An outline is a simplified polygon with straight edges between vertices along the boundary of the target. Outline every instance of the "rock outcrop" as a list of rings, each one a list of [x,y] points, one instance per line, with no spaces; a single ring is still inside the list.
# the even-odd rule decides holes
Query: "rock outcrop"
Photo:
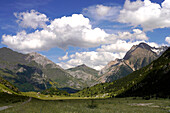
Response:
[[[98,79],[98,81],[103,82],[111,82],[118,79],[123,77],[147,65],[153,61],[154,60],[158,58],[168,47],[164,46],[163,46],[159,48],[152,47],[145,43],[140,43],[139,45],[135,45],[131,47],[131,48],[126,54],[123,59],[117,59],[108,63],[98,74],[102,76]]]

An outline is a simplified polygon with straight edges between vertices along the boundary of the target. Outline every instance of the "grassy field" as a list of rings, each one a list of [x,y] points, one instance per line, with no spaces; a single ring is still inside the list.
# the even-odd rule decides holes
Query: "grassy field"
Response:
[[[123,98],[103,99],[92,99],[94,100],[88,99],[68,99],[62,100],[64,99],[58,100],[41,100],[33,98],[29,103],[23,105],[19,104],[11,108],[1,111],[0,112],[5,113],[165,113],[170,112],[170,100],[168,99],[159,99],[143,100],[140,98],[135,99],[131,98]]]
[[[77,99],[92,99],[89,97],[90,98],[86,97],[77,97],[73,95],[67,96],[61,96],[53,95],[51,96],[49,95],[37,94],[37,92],[22,92],[22,95],[35,98],[43,100],[61,100],[62,99],[63,100],[68,99],[72,99],[70,100],[74,99],[72,100]]]
[[[3,106],[11,105],[15,105],[17,103],[18,104],[22,103],[30,98],[28,97],[21,96],[19,95],[14,95],[13,93],[13,95],[5,93],[0,93],[0,107]]]

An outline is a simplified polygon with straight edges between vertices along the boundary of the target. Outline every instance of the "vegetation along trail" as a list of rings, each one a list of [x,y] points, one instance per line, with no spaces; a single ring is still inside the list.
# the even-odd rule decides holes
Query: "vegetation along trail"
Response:
[[[11,105],[7,106],[4,106],[0,107],[0,111],[13,107],[14,106],[9,106]],[[32,99],[32,97],[31,97],[26,101],[21,104],[22,105],[23,105],[31,101]]]

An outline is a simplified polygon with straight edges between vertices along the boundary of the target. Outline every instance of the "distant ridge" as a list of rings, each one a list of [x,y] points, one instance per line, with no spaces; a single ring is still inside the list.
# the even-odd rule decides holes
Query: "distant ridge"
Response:
[[[167,46],[163,46],[158,48],[152,47],[145,43],[141,43],[138,45],[133,45],[130,50],[126,53],[123,59],[117,59],[114,61],[109,62],[98,74],[102,76],[98,79],[98,81],[103,82],[111,82],[118,79],[123,77],[147,65],[152,62],[152,61],[156,59],[168,48]]]
[[[67,72],[72,76],[76,78],[77,78],[84,83],[84,87],[89,87],[94,85],[98,83],[97,81],[96,81],[98,77],[98,72],[100,72],[96,70],[89,67],[84,64],[77,66],[73,68],[67,69]]]
[[[8,48],[4,47],[5,48],[0,48],[0,68],[3,72],[5,74],[1,74],[0,76],[9,81],[14,85],[18,87],[20,91],[39,91],[47,89],[53,86],[54,87],[61,88],[70,87],[70,89],[84,89],[82,88],[91,86],[90,82],[94,84],[97,83],[93,80],[93,76],[88,73],[94,74],[94,77],[97,76],[97,71],[88,67],[84,65],[80,66],[79,69],[84,69],[79,72],[81,72],[86,75],[90,75],[92,79],[85,81],[82,79],[78,78],[73,75],[71,75],[68,71],[63,69],[58,65],[39,53],[33,52],[34,53],[25,54],[19,53]],[[87,71],[87,73],[85,72],[83,71]]]
[[[135,71],[128,75],[124,77],[114,81],[110,83],[101,83],[89,88],[85,88],[85,89],[77,93],[78,96],[93,97],[142,97],[146,99],[153,98],[151,97],[156,97],[169,98],[170,96],[170,52],[170,48],[168,48],[160,57],[152,62],[148,65],[136,71]]]

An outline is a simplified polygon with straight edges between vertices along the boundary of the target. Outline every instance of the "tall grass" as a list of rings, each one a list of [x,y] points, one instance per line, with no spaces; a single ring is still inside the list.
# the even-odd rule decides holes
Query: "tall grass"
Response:
[[[170,109],[170,100],[166,99],[168,100],[159,99],[161,100],[149,100],[135,99],[135,100],[131,98],[117,98],[113,99],[100,99],[88,100],[90,99],[84,100],[44,100],[32,99],[32,101],[24,105],[22,105],[7,109],[8,110],[0,111],[3,113],[164,113],[168,112]],[[141,103],[145,105],[146,103],[146,106],[135,106],[135,104],[141,104]],[[147,104],[147,103],[153,103],[148,105]]]

